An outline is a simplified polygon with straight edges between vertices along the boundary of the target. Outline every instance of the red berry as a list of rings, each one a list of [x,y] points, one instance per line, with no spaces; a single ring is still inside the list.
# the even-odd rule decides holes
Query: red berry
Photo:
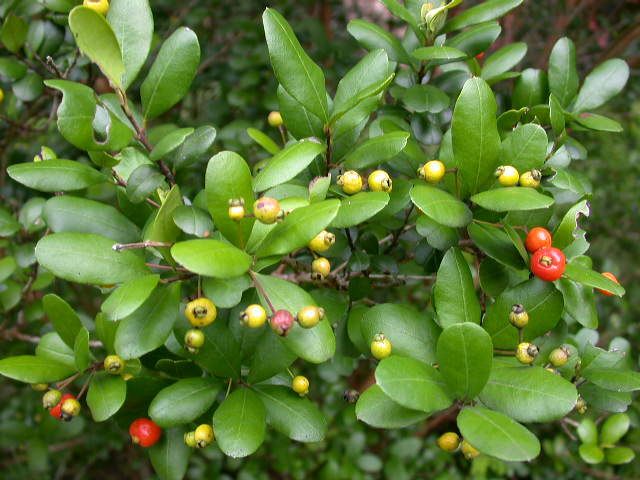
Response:
[[[552,244],[552,236],[550,232],[546,229],[542,227],[533,227],[528,233],[526,237],[525,244],[526,248],[530,253],[534,253],[541,248],[546,247],[550,247]]]
[[[292,327],[294,323],[294,318],[290,312],[286,310],[277,310],[270,320],[270,326],[277,334],[281,336],[285,336]]]
[[[68,393],[62,395],[60,402],[49,410],[50,415],[55,418],[60,419],[62,418],[62,405],[66,399],[73,399],[77,398],[72,394]]]
[[[546,281],[554,281],[560,278],[565,271],[566,259],[564,253],[560,250],[554,247],[544,247],[537,250],[532,256],[530,265],[532,273],[539,278]]]
[[[602,275],[612,281],[618,284],[620,283],[617,278],[613,273],[609,272],[603,272]],[[611,292],[606,290],[600,289],[596,289],[597,291],[606,296],[611,296],[614,294]]]
[[[150,447],[157,443],[161,436],[162,430],[156,423],[149,419],[145,418],[139,418],[132,422],[129,428],[129,432],[133,442],[143,447]]]

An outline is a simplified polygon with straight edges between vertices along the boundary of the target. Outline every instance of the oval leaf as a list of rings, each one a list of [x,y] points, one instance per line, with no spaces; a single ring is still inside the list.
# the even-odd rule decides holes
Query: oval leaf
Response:
[[[12,179],[30,188],[45,192],[69,191],[80,190],[96,184],[106,182],[107,178],[100,172],[86,165],[72,160],[55,159],[46,161],[15,164],[8,167],[7,172]]]
[[[188,378],[179,381],[160,391],[150,403],[148,412],[151,419],[162,427],[170,427],[191,422],[203,414],[210,408],[223,385],[217,380],[212,378]]]
[[[258,396],[247,388],[240,388],[227,397],[214,413],[213,420],[213,426],[216,436],[217,443],[222,452],[233,458],[245,457],[255,452],[264,441],[266,428],[266,413],[264,405]]]
[[[427,185],[415,185],[411,190],[411,199],[416,206],[426,215],[438,223],[450,227],[465,227],[472,219],[472,214],[467,205],[462,202],[446,191]]]
[[[514,187],[506,187],[485,191],[472,196],[470,200],[485,209],[498,212],[535,210],[547,208],[554,204],[554,200],[552,197],[545,195],[532,188]]]
[[[156,287],[160,277],[155,275],[148,275],[137,278],[124,283],[109,295],[109,297],[102,303],[101,310],[110,320],[115,321],[124,318],[132,313],[143,304]]]
[[[227,243],[217,240],[199,239],[176,243],[171,249],[171,253],[175,260],[191,271],[200,275],[219,278],[227,278],[236,277],[246,272],[251,264],[251,257],[241,250]]]
[[[116,376],[105,373],[98,373],[92,379],[87,392],[87,403],[92,414],[94,421],[99,422],[105,421],[115,414],[125,402],[127,389],[125,380],[120,376]]]
[[[360,420],[375,428],[402,428],[416,423],[425,419],[429,415],[426,413],[409,409],[402,406],[390,399],[382,390],[379,386],[374,384],[361,394],[356,404],[356,416]]]

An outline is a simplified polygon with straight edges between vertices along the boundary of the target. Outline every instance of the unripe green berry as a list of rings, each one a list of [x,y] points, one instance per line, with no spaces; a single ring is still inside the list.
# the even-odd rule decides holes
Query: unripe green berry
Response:
[[[528,324],[529,320],[529,316],[523,305],[519,304],[514,304],[509,315],[509,320],[512,325],[517,328],[524,328]]]
[[[197,353],[200,348],[204,345],[205,341],[205,334],[201,330],[197,329],[190,329],[185,333],[184,342],[186,348],[189,352],[193,354]]]
[[[105,359],[103,363],[104,369],[107,373],[115,375],[121,374],[125,367],[125,363],[123,359],[117,355],[108,355]]]
[[[548,358],[549,362],[555,367],[560,367],[564,366],[567,362],[570,356],[570,352],[564,347],[560,347],[551,351]]]
[[[62,395],[60,391],[55,389],[51,389],[44,394],[42,398],[43,407],[46,409],[50,409],[57,405],[61,401]]]

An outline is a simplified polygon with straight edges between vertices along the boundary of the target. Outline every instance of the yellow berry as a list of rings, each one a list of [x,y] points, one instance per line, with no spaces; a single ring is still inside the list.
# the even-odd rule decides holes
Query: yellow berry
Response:
[[[505,166],[500,166],[495,170],[495,175],[498,179],[499,183],[503,186],[514,186],[518,184],[519,178],[519,174],[516,168],[512,166],[507,165]]]
[[[527,365],[533,363],[538,353],[538,348],[536,345],[526,342],[521,342],[517,347],[516,354],[516,358],[522,363]]]
[[[267,120],[269,125],[276,128],[281,126],[283,124],[283,120],[281,115],[279,111],[273,111],[269,113]]]
[[[217,314],[217,310],[213,302],[207,298],[203,297],[200,297],[188,303],[185,310],[185,314],[190,323],[195,327],[205,327],[215,321]]]
[[[388,173],[382,170],[376,170],[370,174],[368,178],[368,184],[371,191],[382,191],[387,193],[392,191],[392,180]]]
[[[305,306],[298,312],[297,317],[298,323],[304,328],[312,328],[318,324],[324,317],[325,312],[322,308],[315,306]]]
[[[187,446],[191,448],[196,448],[197,444],[195,437],[195,432],[193,431],[189,431],[191,432],[186,432],[184,435],[184,442]]]
[[[267,224],[273,224],[280,218],[282,218],[283,214],[278,200],[268,197],[263,197],[255,201],[253,208],[254,216],[261,222]]]
[[[109,0],[84,0],[83,5],[88,8],[95,11],[103,16],[106,15],[109,9]]]
[[[478,450],[465,440],[462,440],[461,445],[461,450],[466,459],[471,460],[477,457],[480,453]]]
[[[203,448],[209,445],[214,439],[214,432],[212,426],[208,424],[201,424],[195,429],[194,434],[194,439],[198,448]]]
[[[316,280],[321,280],[327,277],[330,273],[331,269],[331,265],[329,260],[323,257],[319,257],[314,259],[311,266],[312,273],[311,274],[312,278]]]
[[[245,216],[246,212],[244,204],[244,199],[240,198],[241,199],[230,199],[229,202],[228,215],[230,219],[237,221],[242,220]]]
[[[376,335],[371,343],[370,348],[372,354],[376,359],[381,360],[390,356],[392,349],[392,345],[389,339],[385,337],[385,335],[381,333]]]
[[[530,171],[525,172],[520,176],[519,181],[520,186],[533,188],[537,188],[540,184],[540,181],[542,177],[541,171],[535,169]]]
[[[588,407],[586,401],[580,396],[579,396],[576,402],[575,409],[578,413],[582,415],[582,414],[586,413]]]
[[[79,414],[81,409],[81,406],[77,399],[73,398],[68,398],[64,400],[61,406],[61,416],[63,420],[68,421]]]
[[[437,440],[437,445],[443,450],[447,452],[454,452],[458,447],[460,443],[460,439],[457,433],[453,432],[446,432],[440,436]]]
[[[529,316],[523,305],[519,304],[514,304],[509,315],[509,320],[512,325],[517,328],[524,328],[528,324],[529,320]]]
[[[245,325],[250,328],[258,328],[264,325],[267,319],[267,314],[265,310],[261,305],[255,304],[250,304],[240,315],[241,322]]]
[[[548,358],[550,363],[555,367],[560,367],[565,365],[568,361],[570,354],[569,350],[564,347],[560,347],[551,351]]]
[[[362,178],[357,172],[353,170],[348,170],[338,177],[337,182],[342,188],[343,192],[350,195],[360,192],[362,189],[363,183]]]
[[[297,393],[301,396],[305,396],[309,390],[309,380],[305,376],[297,375],[292,380],[292,387],[293,391]]]
[[[105,359],[103,363],[104,370],[110,374],[116,375],[121,374],[125,367],[125,363],[122,358],[117,355],[108,355]]]
[[[185,333],[184,342],[186,348],[189,352],[193,354],[197,353],[200,348],[204,345],[205,341],[205,334],[201,330],[197,329],[190,329]]]
[[[446,172],[446,168],[443,162],[439,160],[431,160],[422,166],[419,170],[419,174],[420,178],[424,178],[427,182],[432,183],[437,183],[441,181],[444,176]]]
[[[318,253],[321,253],[329,249],[335,242],[335,235],[325,230],[323,230],[310,241],[308,245],[311,250]]]

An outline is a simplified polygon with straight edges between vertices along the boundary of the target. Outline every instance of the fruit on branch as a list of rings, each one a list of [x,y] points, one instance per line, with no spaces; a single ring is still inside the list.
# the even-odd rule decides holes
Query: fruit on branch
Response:
[[[570,352],[567,348],[563,347],[558,347],[551,351],[548,358],[549,362],[555,367],[560,367],[565,365],[568,361],[570,356]]]
[[[529,321],[529,316],[527,312],[522,304],[514,304],[509,315],[509,320],[511,324],[515,327],[520,329],[525,327]]]
[[[283,124],[283,120],[281,115],[279,111],[273,111],[268,114],[267,121],[270,126],[275,128],[279,127]]]
[[[103,366],[105,371],[110,374],[117,375],[122,373],[125,367],[125,362],[122,358],[117,355],[108,355],[103,362]]]
[[[269,319],[272,330],[281,336],[285,336],[292,327],[294,323],[294,319],[292,315],[289,311],[285,310],[279,310]]]
[[[541,172],[536,169],[525,172],[520,176],[519,181],[520,186],[524,187],[535,188],[539,187],[542,176]]]
[[[586,412],[588,408],[587,404],[583,397],[579,396],[576,402],[575,408],[576,412],[577,412],[582,415],[582,414],[586,413]]]
[[[103,16],[106,15],[109,9],[109,0],[84,0],[83,5],[88,8],[95,11]]]
[[[612,281],[618,284],[620,283],[617,278],[613,273],[609,272],[603,272],[602,275]],[[603,289],[597,289],[597,291],[606,296],[610,296],[615,295],[611,292]]]
[[[538,346],[527,342],[523,342],[518,345],[516,351],[516,357],[520,362],[524,364],[529,365],[534,361],[539,352]]]
[[[460,444],[460,438],[458,434],[454,432],[447,432],[438,437],[437,442],[438,447],[447,452],[453,452],[457,450]]]
[[[49,410],[50,415],[55,418],[60,419],[62,418],[62,406],[63,404],[66,400],[75,399],[75,395],[68,393],[64,394],[63,394],[59,402],[53,407]]]
[[[461,443],[461,451],[467,460],[471,460],[479,456],[480,452],[468,442],[467,441],[463,439]]]
[[[319,253],[325,252],[327,250],[335,243],[336,238],[334,234],[325,230],[324,230],[319,233],[309,242],[308,247],[313,251]]]
[[[48,390],[43,396],[42,401],[43,407],[46,409],[50,409],[61,403],[62,395],[60,391],[55,389]]]
[[[65,421],[69,421],[73,418],[79,415],[81,410],[81,406],[79,402],[75,397],[71,397],[62,400],[61,405],[61,418]]]
[[[272,224],[283,217],[284,215],[278,200],[270,197],[262,197],[254,202],[253,211],[256,218],[261,222],[267,224]]]
[[[554,281],[559,279],[565,271],[566,261],[564,253],[556,247],[544,247],[537,250],[532,256],[530,265],[532,273],[539,278],[546,281]]]
[[[519,174],[518,170],[514,167],[509,165],[504,165],[497,168],[494,174],[497,178],[499,183],[503,186],[514,186],[518,184],[519,178]]]
[[[353,170],[349,170],[340,175],[337,179],[337,184],[341,186],[344,193],[351,195],[359,192],[362,190],[363,184],[362,178],[359,173]]]
[[[194,434],[194,438],[197,448],[204,448],[212,443],[214,439],[214,431],[211,425],[207,424],[201,424],[195,429]]]
[[[205,333],[198,329],[189,329],[185,334],[184,340],[184,344],[186,348],[190,353],[194,354],[198,353],[199,349],[204,345],[205,341]]]
[[[197,444],[195,437],[195,431],[189,431],[184,434],[184,442],[187,446],[191,448],[196,448]]]
[[[302,397],[308,394],[309,388],[310,383],[307,377],[300,375],[293,377],[291,386],[293,391],[297,393]]]
[[[375,170],[369,175],[368,180],[368,185],[371,191],[380,191],[388,193],[392,191],[392,180],[388,173],[383,170]]]
[[[241,199],[230,199],[229,204],[228,215],[231,220],[238,221],[244,218],[246,213],[244,199],[240,198]]]
[[[312,328],[316,326],[324,317],[325,313],[324,309],[319,307],[310,305],[302,308],[297,314],[297,320],[300,325],[304,328]]]
[[[158,442],[162,434],[162,429],[153,421],[147,418],[140,418],[135,420],[130,424],[129,433],[134,444],[137,444],[146,448],[152,446]]]
[[[209,325],[217,318],[217,311],[216,307],[212,301],[205,297],[200,297],[188,303],[185,310],[185,314],[190,323],[195,327],[204,327]]]
[[[436,184],[441,181],[444,176],[446,172],[446,168],[443,162],[439,160],[432,160],[422,165],[418,170],[418,176],[423,179],[430,183]]]
[[[373,340],[370,345],[370,349],[372,354],[376,359],[381,360],[390,356],[392,349],[392,345],[389,339],[385,337],[384,333],[379,333],[375,335]]]
[[[551,247],[552,243],[552,236],[550,232],[545,228],[541,227],[534,227],[528,232],[525,240],[525,244],[526,248],[530,253],[534,253],[541,248],[547,247]]]
[[[314,259],[311,266],[311,278],[315,280],[322,280],[326,278],[330,274],[331,270],[331,266],[330,262],[327,258],[323,257],[319,257]]]
[[[262,327],[265,323],[267,319],[267,314],[265,310],[261,305],[255,304],[250,304],[240,315],[240,319],[242,324],[250,328],[258,328]]]

